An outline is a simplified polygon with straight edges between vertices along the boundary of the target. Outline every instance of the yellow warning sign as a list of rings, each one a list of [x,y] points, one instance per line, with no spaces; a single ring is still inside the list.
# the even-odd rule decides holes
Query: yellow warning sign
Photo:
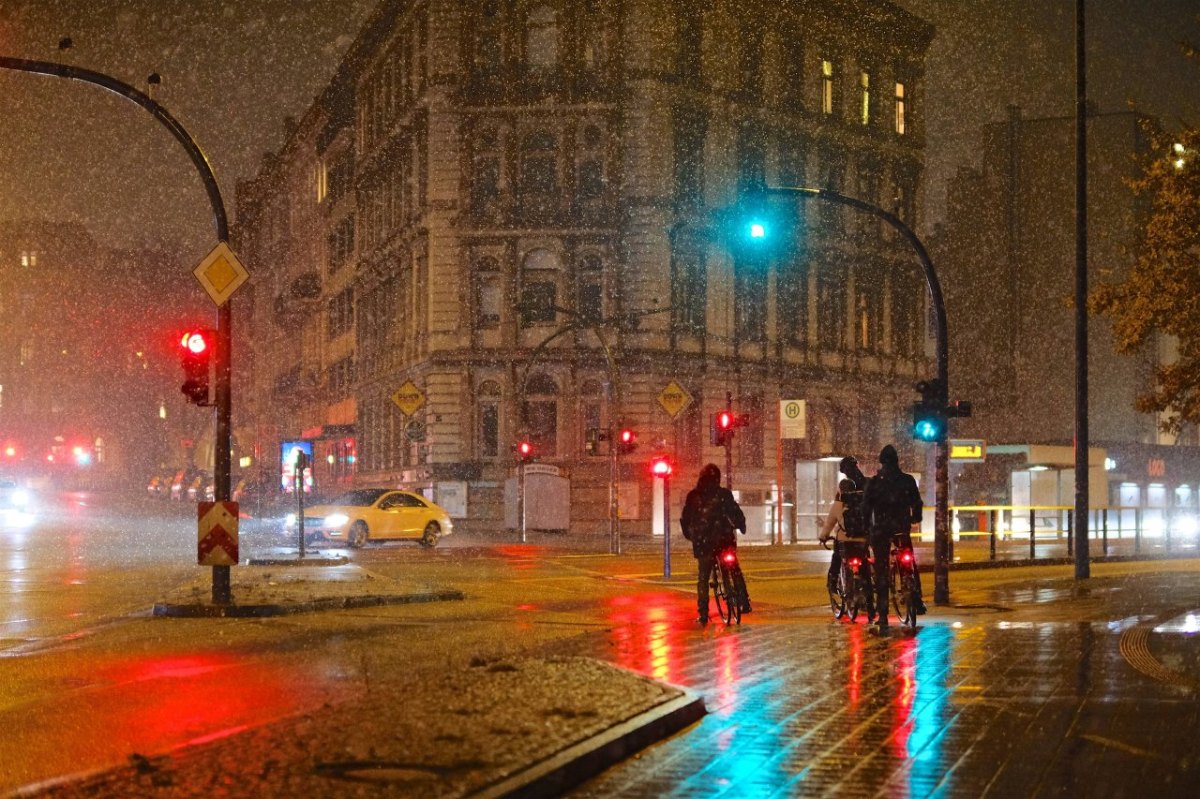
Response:
[[[392,400],[405,415],[411,416],[422,407],[425,401],[425,397],[418,387],[411,381],[407,381],[390,396]]]
[[[692,403],[693,398],[686,390],[675,381],[671,381],[658,396],[658,402],[673,420]]]
[[[229,298],[248,278],[248,273],[226,242],[222,242],[194,269],[194,274],[216,305],[223,305]]]

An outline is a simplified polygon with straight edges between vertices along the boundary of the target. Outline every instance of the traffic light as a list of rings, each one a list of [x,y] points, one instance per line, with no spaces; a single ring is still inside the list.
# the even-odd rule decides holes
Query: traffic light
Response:
[[[181,338],[181,362],[185,377],[181,390],[190,402],[202,406],[209,405],[209,387],[210,365],[215,342],[215,331],[207,329],[191,330]]]
[[[637,447],[636,439],[637,435],[633,430],[627,427],[622,427],[619,431],[617,436],[618,452],[622,454],[628,454],[634,451]]]
[[[514,445],[513,449],[519,462],[524,463],[530,462],[534,459],[535,449],[532,443],[528,439],[523,439]]]
[[[651,474],[655,477],[666,479],[669,478],[673,471],[673,467],[669,459],[666,455],[658,455],[653,458],[650,465]]]
[[[915,439],[926,442],[937,442],[945,440],[947,432],[947,410],[943,387],[939,380],[917,382],[916,389],[922,396],[921,400],[913,404],[912,411],[913,415],[912,434]]]
[[[714,415],[710,429],[710,440],[713,446],[725,446],[731,441],[736,420],[734,414],[728,410],[721,410]]]

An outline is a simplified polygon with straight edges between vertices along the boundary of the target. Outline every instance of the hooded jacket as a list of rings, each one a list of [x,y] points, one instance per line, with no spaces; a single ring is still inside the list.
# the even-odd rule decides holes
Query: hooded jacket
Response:
[[[872,536],[890,536],[909,531],[911,525],[921,523],[923,503],[915,478],[899,469],[897,451],[889,444],[880,453],[881,470],[867,482],[864,498],[864,512]]]

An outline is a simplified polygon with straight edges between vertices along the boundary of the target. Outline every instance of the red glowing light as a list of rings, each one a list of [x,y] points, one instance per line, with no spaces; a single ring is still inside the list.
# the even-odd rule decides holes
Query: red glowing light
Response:
[[[717,423],[719,428],[726,430],[730,429],[733,425],[734,421],[734,417],[732,413],[728,411],[722,411],[717,414]]]
[[[620,431],[620,441],[625,444],[632,443],[635,437],[634,432],[627,428]]]
[[[181,340],[181,345],[192,354],[199,355],[203,353],[208,349],[209,345],[204,333],[197,331],[192,331],[185,334]]]
[[[519,454],[523,456],[527,456],[531,454],[533,449],[532,444],[527,441],[523,441],[518,444],[518,450]]]
[[[666,458],[660,458],[653,461],[651,467],[651,473],[657,477],[665,478],[671,475],[673,469],[671,464]]]
[[[910,550],[906,550],[901,553],[900,559],[902,563],[907,564],[913,562],[913,554]]]
[[[736,559],[736,555],[732,552],[727,552],[723,557],[725,563],[730,564],[735,563]]]
[[[848,562],[852,569],[858,569],[861,564],[861,559],[857,558],[851,558]]]

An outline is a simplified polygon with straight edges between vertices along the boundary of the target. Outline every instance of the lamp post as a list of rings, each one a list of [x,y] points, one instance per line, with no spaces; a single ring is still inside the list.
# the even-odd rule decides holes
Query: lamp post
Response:
[[[98,86],[121,96],[142,107],[166,128],[184,148],[200,176],[211,205],[218,243],[227,243],[229,236],[227,215],[218,184],[207,159],[187,130],[164,108],[147,94],[111,76],[95,71],[64,64],[0,56],[0,68],[80,81]],[[216,419],[214,465],[214,499],[220,503],[231,498],[231,315],[230,300],[218,306],[215,360],[216,376],[215,390]],[[215,604],[228,604],[230,600],[230,566],[214,565],[213,570],[212,599]]]

